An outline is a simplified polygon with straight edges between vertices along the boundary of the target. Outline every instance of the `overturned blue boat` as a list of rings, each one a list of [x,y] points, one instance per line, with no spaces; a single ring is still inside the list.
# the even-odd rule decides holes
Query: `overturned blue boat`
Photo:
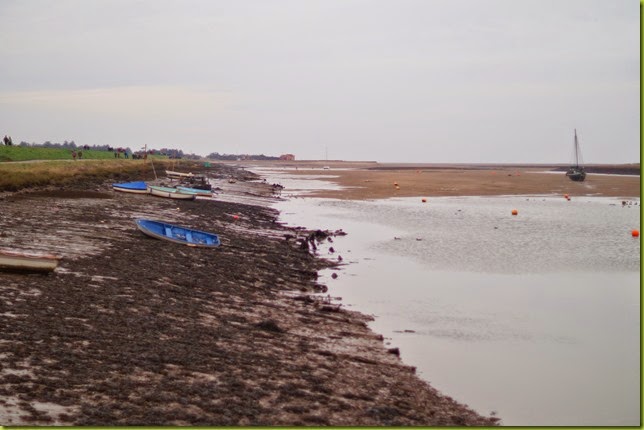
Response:
[[[215,234],[178,226],[160,221],[141,219],[136,220],[137,227],[145,234],[152,237],[194,247],[216,247],[220,245],[219,237]]]
[[[142,194],[147,194],[149,193],[147,185],[144,181],[135,181],[137,182],[120,183],[116,183],[112,184],[113,190],[117,191]]]

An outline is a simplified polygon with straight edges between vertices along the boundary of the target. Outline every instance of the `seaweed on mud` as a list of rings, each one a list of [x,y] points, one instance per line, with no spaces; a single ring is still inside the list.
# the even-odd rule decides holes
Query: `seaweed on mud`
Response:
[[[331,264],[298,247],[296,240],[284,240],[284,234],[306,239],[312,232],[284,227],[275,221],[277,214],[272,208],[217,201],[178,202],[135,195],[119,195],[112,198],[87,198],[25,197],[3,206],[0,229],[29,240],[38,237],[40,247],[64,254],[58,271],[47,278],[0,273],[0,311],[14,316],[0,320],[0,393],[5,399],[20,400],[20,420],[11,424],[60,425],[224,425],[384,425],[389,415],[360,413],[386,399],[391,408],[396,399],[415,397],[417,408],[397,418],[406,425],[430,425],[435,423],[422,405],[436,397],[370,334],[364,317],[350,312],[320,312],[306,293],[299,299],[283,293],[313,292],[327,288],[317,283],[317,271]],[[223,244],[218,250],[192,249],[148,238],[137,232],[133,219],[143,216],[161,217],[219,233]],[[447,407],[460,412],[467,424],[489,425],[494,422],[478,416],[451,402]],[[109,184],[78,184],[78,190],[109,190]],[[32,406],[40,402],[53,403],[60,408],[38,411]],[[351,351],[352,361],[334,350],[336,344]],[[353,345],[349,333],[362,333],[361,346]],[[230,222],[229,213],[238,213],[245,227]],[[49,232],[53,225],[57,233],[35,235],[34,228]],[[301,399],[307,406],[296,406]],[[224,168],[227,175],[236,171]]]

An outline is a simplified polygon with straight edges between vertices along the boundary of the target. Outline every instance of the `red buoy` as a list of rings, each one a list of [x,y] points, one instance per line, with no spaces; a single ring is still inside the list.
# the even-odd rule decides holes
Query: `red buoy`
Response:
[[[518,215],[518,211],[515,209],[513,209],[511,213],[513,214],[511,215]]]
[[[637,229],[633,229],[632,232],[632,237],[636,238],[639,237],[639,231]]]

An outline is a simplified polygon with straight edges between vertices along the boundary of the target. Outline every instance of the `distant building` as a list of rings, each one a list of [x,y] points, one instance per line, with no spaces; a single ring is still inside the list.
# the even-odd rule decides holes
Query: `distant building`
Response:
[[[284,154],[280,156],[280,160],[289,161],[295,161],[295,156],[292,154]]]

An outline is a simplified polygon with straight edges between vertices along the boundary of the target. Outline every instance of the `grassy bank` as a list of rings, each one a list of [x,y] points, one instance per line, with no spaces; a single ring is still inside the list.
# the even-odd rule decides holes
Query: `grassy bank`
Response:
[[[75,161],[69,160],[42,160],[17,163],[0,163],[0,191],[15,191],[26,188],[32,187],[54,185],[63,185],[88,179],[111,179],[116,181],[133,179],[140,180],[154,178],[154,170],[158,176],[164,176],[164,170],[171,168],[178,170],[198,171],[204,164],[194,161],[155,159],[152,164],[149,160],[113,159]]]
[[[72,149],[50,148],[39,147],[17,146],[0,146],[0,161],[15,161],[38,160],[72,160]],[[94,150],[82,150],[82,159],[95,159],[99,160],[114,159],[114,152]]]

